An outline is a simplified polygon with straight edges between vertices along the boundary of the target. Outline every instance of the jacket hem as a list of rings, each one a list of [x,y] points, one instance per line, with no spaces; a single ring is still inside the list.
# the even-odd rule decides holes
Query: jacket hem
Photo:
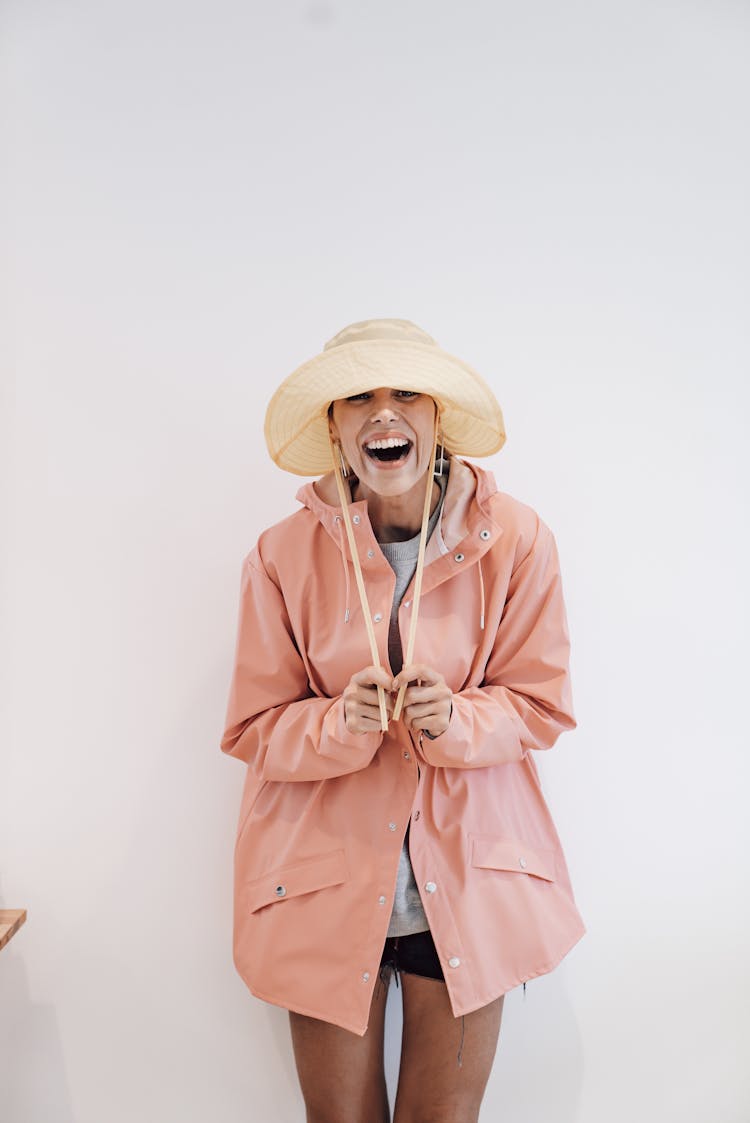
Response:
[[[555,969],[587,932],[586,926],[582,923],[572,941],[566,945],[565,949],[541,966],[523,975],[519,975],[507,986],[503,990],[493,991],[486,997],[475,1003],[457,1004],[452,1007],[455,1018],[474,1012],[524,983],[548,973]]]
[[[248,983],[247,979],[243,979],[250,993],[255,997],[274,1006],[317,1019],[342,1028],[363,1037],[367,1030],[368,1022],[356,1024],[348,1020],[335,1018],[325,1014],[318,1009],[314,1009],[297,1003],[292,1004],[266,994]]]

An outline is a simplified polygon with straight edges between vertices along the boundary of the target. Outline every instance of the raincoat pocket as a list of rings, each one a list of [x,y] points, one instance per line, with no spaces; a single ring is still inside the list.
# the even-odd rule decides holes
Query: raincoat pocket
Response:
[[[269,905],[342,883],[348,879],[348,870],[344,849],[338,849],[294,864],[278,867],[267,874],[246,884],[244,888],[245,901],[250,912],[255,912]]]
[[[474,867],[512,872],[520,872],[552,882],[556,879],[555,857],[554,850],[529,846],[524,840],[483,836],[472,836],[471,855],[471,863]]]

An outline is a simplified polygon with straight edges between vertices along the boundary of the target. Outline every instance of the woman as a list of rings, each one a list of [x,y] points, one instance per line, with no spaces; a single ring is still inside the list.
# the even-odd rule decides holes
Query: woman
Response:
[[[505,440],[501,408],[479,375],[407,320],[380,319],[350,324],[280,386],[269,404],[264,432],[272,459],[288,472],[320,478],[299,488],[300,510],[265,531],[244,562],[235,664],[221,749],[248,764],[235,849],[234,963],[253,995],[289,1009],[292,1041],[309,1123],[379,1123],[390,1120],[382,1059],[386,986],[394,970],[402,988],[404,1027],[394,1122],[475,1120],[495,1055],[505,991],[553,968],[584,933],[562,850],[529,749],[549,749],[563,730],[575,728],[568,671],[569,640],[553,534],[530,507],[497,490],[492,474],[460,458],[494,454]]]

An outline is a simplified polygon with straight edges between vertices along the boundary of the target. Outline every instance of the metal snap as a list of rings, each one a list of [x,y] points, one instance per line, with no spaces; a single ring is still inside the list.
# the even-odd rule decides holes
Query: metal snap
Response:
[[[456,968],[460,966],[460,958],[453,956],[448,961],[450,968]]]
[[[364,982],[368,982],[370,978],[370,973],[366,971],[362,974],[362,981]]]
[[[361,520],[359,515],[354,515],[352,520],[355,525],[359,525]]]
[[[389,822],[388,827],[388,828],[391,832],[395,831],[397,826],[395,822]]]
[[[425,889],[427,893],[434,893],[437,887],[435,883],[429,880],[425,885]]]
[[[465,554],[459,552],[459,553],[455,554],[453,559],[457,562],[462,562],[464,559]]]
[[[486,541],[491,537],[491,532],[485,528],[480,531],[480,538]]]
[[[284,897],[287,891],[284,885],[279,885],[275,888],[275,892],[278,897]]]
[[[369,549],[367,552],[367,556],[370,560],[371,559],[375,556],[375,553],[373,549]]]
[[[378,902],[380,906],[385,905],[386,901],[386,897],[382,895],[378,898]]]
[[[527,862],[525,858],[521,857],[519,859],[519,863],[520,867],[525,869],[527,866]]]
[[[382,614],[380,613],[376,613],[373,618],[374,622],[378,623],[381,622],[382,618]]]

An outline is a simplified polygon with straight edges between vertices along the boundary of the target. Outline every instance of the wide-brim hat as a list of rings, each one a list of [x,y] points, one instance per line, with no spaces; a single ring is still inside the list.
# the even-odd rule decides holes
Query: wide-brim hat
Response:
[[[438,403],[443,447],[459,455],[482,457],[498,452],[506,440],[501,408],[485,380],[467,363],[443,350],[427,333],[409,320],[383,318],[356,322],[344,328],[325,344],[322,352],[296,369],[277,389],[267,407],[264,430],[269,453],[276,464],[287,471],[304,476],[323,474],[334,468],[328,429],[328,410],[332,401],[384,387],[421,392],[430,396]]]

